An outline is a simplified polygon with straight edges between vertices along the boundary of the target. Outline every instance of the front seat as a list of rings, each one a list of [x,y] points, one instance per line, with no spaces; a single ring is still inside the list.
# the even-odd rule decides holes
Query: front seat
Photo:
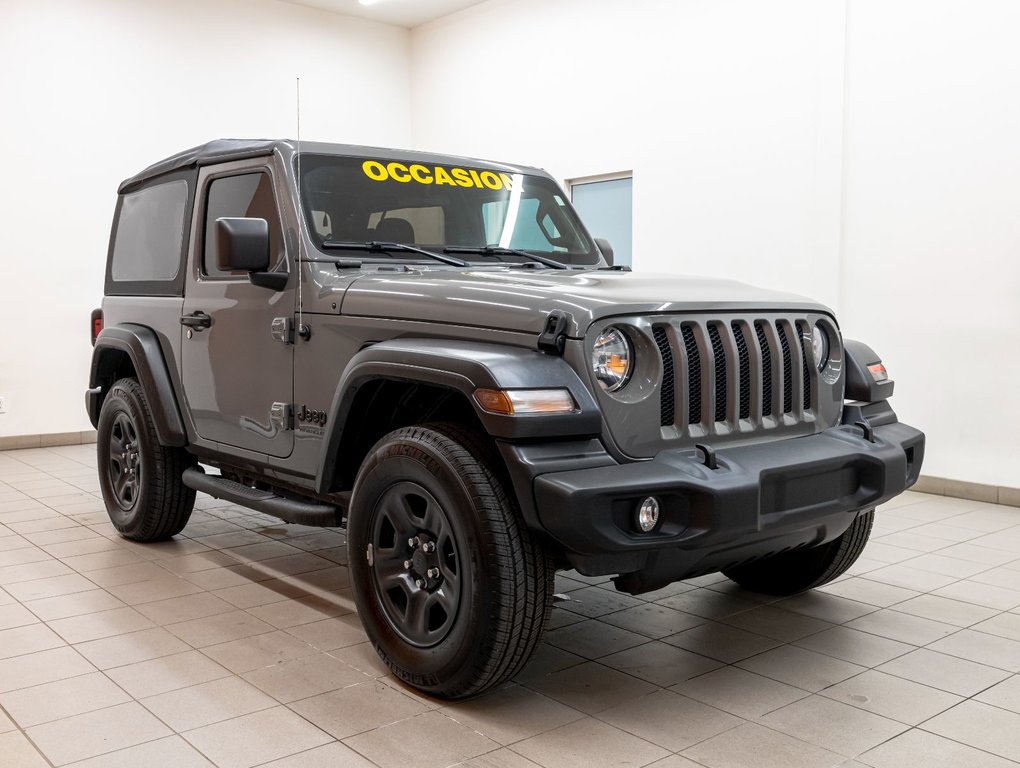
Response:
[[[414,230],[410,222],[402,218],[383,218],[378,222],[373,231],[374,239],[381,242],[396,242],[408,244],[413,244],[415,240]]]

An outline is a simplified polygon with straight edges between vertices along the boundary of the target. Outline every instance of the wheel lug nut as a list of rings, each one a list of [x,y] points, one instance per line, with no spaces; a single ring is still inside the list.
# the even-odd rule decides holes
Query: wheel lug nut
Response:
[[[418,588],[422,589],[426,586],[426,582],[424,580],[418,579],[415,583]]]
[[[432,542],[428,542],[422,547],[426,553],[431,553],[435,551],[435,544]]]
[[[408,540],[408,546],[412,548],[412,549],[416,547],[419,543],[419,541],[417,537],[413,537]]]
[[[437,578],[439,575],[439,568],[430,568],[427,572],[427,576],[431,578]]]
[[[410,569],[410,568],[412,564],[410,560],[405,560],[403,563],[403,567],[406,569]]]

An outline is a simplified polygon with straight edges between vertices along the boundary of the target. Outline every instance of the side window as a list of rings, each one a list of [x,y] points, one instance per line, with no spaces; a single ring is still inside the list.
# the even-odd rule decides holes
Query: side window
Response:
[[[269,225],[270,245],[270,263],[278,266],[284,259],[283,237],[270,176],[262,171],[213,179],[207,188],[204,230],[203,274],[213,277],[221,277],[246,274],[238,271],[221,270],[218,266],[216,235],[216,220],[225,217],[258,218],[266,219]]]
[[[113,247],[110,276],[114,282],[129,282],[170,281],[175,279],[179,272],[189,185],[183,178],[138,190],[123,196],[120,205]]]

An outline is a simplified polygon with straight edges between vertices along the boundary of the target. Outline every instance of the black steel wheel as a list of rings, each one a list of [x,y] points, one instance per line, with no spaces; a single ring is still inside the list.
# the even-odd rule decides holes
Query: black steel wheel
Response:
[[[839,577],[856,561],[866,546],[873,523],[874,510],[867,510],[860,513],[843,534],[831,541],[818,546],[774,556],[723,571],[726,576],[747,590],[774,595],[791,595],[821,586]]]
[[[452,699],[474,696],[511,678],[524,666],[535,650],[551,609],[554,566],[545,548],[529,530],[494,469],[495,459],[478,436],[452,424],[403,428],[386,436],[370,451],[359,472],[352,497],[348,522],[348,547],[355,597],[362,622],[377,652],[399,679],[432,695]]]
[[[158,441],[150,410],[143,389],[135,378],[125,378],[116,382],[104,400],[98,424],[97,449],[100,485],[107,511],[114,526],[124,537],[139,541],[154,541],[174,536],[185,527],[192,511],[195,499],[195,491],[184,486],[181,480],[183,470],[195,462],[183,449],[163,446]]]

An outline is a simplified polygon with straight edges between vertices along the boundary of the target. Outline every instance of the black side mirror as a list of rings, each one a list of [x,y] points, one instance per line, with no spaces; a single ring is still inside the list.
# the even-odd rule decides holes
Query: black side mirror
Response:
[[[267,220],[259,218],[239,218],[223,217],[216,220],[217,263],[220,270],[233,271],[242,270],[248,272],[252,284],[281,291],[289,280],[286,273],[268,272],[270,254],[269,229]]]
[[[595,238],[595,242],[609,266],[614,266],[614,254],[613,249],[607,239],[603,238]]]

